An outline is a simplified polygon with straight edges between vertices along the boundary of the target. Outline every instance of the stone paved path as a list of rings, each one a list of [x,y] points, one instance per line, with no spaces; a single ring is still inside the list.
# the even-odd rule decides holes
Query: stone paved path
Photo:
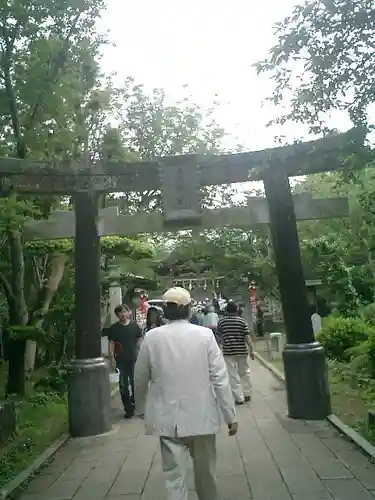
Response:
[[[229,438],[224,430],[218,441],[218,480],[224,499],[229,500],[375,500],[375,466],[350,443],[343,438],[326,422],[310,422],[292,421],[286,418],[285,394],[282,387],[264,367],[254,361],[253,366],[254,394],[252,403],[238,410],[240,429],[237,439]],[[106,436],[69,441],[52,462],[27,488],[20,500],[166,500],[161,470],[157,438],[144,436],[143,422],[139,420],[125,421],[117,408],[114,412],[114,430]],[[197,500],[191,474],[189,479],[191,500]]]

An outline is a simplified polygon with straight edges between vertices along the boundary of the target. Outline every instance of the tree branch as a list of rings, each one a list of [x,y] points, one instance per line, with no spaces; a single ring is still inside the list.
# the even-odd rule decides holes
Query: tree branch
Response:
[[[39,268],[36,257],[34,255],[32,258],[32,267],[37,284],[39,290],[41,289],[43,285],[43,281],[40,273]]]
[[[7,229],[7,236],[9,245],[11,264],[11,271],[12,275],[11,282],[11,286],[14,297],[14,308],[13,312],[17,317],[11,319],[14,324],[24,324],[27,320],[27,309],[24,291],[24,281],[25,271],[23,249],[20,231],[13,229]]]
[[[44,317],[48,311],[51,303],[57,291],[64,274],[65,268],[68,261],[68,255],[56,253],[51,259],[51,270],[49,278],[40,291],[36,306],[30,315],[29,324],[35,324],[43,320]]]
[[[2,287],[8,303],[8,306],[11,307],[14,305],[14,295],[10,284],[8,280],[5,275],[1,272],[0,273],[0,284]]]
[[[25,158],[26,150],[21,131],[21,128],[18,113],[17,101],[14,89],[11,75],[12,61],[12,54],[14,43],[9,37],[10,36],[4,22],[1,28],[2,34],[5,44],[2,53],[1,64],[4,76],[5,90],[8,99],[12,128],[17,147],[17,155],[20,159]]]

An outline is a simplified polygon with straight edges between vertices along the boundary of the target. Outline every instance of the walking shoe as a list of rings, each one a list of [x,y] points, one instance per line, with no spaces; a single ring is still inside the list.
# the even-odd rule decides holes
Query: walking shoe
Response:
[[[244,405],[244,401],[235,401],[235,404],[238,405]]]
[[[245,396],[244,400],[246,401],[244,402],[249,402],[251,400],[251,396]]]

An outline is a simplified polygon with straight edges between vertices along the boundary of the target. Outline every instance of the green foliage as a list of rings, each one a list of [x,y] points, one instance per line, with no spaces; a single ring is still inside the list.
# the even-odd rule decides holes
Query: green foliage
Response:
[[[326,113],[335,110],[346,110],[354,123],[361,124],[367,121],[368,106],[374,102],[375,96],[373,54],[373,40],[375,35],[374,22],[374,2],[366,0],[315,1],[310,0],[295,7],[290,15],[275,25],[278,43],[271,49],[268,58],[256,65],[258,72],[268,73],[274,80],[275,86],[271,101],[290,110],[277,121],[283,123],[288,119],[310,125],[313,132],[320,131],[323,127]]]
[[[39,342],[45,341],[46,335],[43,329],[34,326],[24,325],[11,325],[7,327],[7,331],[9,338],[14,340],[19,339],[31,340]]]
[[[1,215],[0,220],[0,233],[9,228],[16,229],[22,229],[26,220],[33,217],[37,217],[40,213],[39,209],[29,200],[20,199],[20,196],[12,195],[5,198],[0,198],[0,211]]]
[[[317,198],[332,197],[347,197],[349,204],[349,216],[345,218],[309,221],[299,222],[300,243],[306,278],[321,278],[324,285],[318,290],[330,303],[334,303],[342,315],[349,316],[355,314],[358,307],[374,302],[375,282],[374,250],[375,246],[375,218],[374,203],[375,183],[374,172],[372,168],[366,168],[359,172],[334,172],[327,174],[314,175],[298,183],[294,188],[295,193],[306,192]]]
[[[195,103],[188,94],[181,100],[173,104],[168,104],[166,94],[163,89],[155,89],[149,94],[143,86],[136,83],[133,78],[128,78],[119,92],[119,100],[118,115],[121,121],[120,129],[123,137],[124,143],[130,151],[134,151],[143,159],[152,159],[159,156],[177,155],[193,153],[219,152],[222,148],[221,142],[226,133],[218,125],[213,117],[218,104],[214,103],[211,109],[203,109]]]
[[[375,379],[375,334],[372,332],[367,342],[367,353],[369,361],[369,364],[371,372],[371,376]]]
[[[104,6],[103,0],[96,0],[40,2],[36,0],[11,2],[1,0],[0,37],[1,54],[0,65],[0,155],[23,159],[27,157],[39,160],[58,160],[87,158],[87,150],[94,134],[89,126],[102,117],[100,107],[93,108],[94,92],[99,83],[99,66],[97,60],[103,40],[95,31],[96,23]],[[46,217],[57,202],[54,197],[24,199],[16,194],[1,202],[0,245],[2,268],[0,279],[8,307],[8,319],[13,324],[27,324],[37,311],[47,310],[51,301],[51,293],[44,293],[54,268],[51,262],[49,250],[39,251],[36,244],[29,246],[29,252],[25,252],[22,239],[22,226],[29,217]],[[8,381],[9,392],[24,392],[22,356],[9,356],[10,373],[19,373],[18,377]],[[60,243],[53,243],[59,252],[68,250]],[[31,331],[19,330],[16,335],[29,335]]]
[[[59,0],[49,3],[22,0],[15,3],[3,3],[0,36],[0,40],[3,50],[0,67],[3,84],[0,95],[2,99],[2,135],[0,143],[5,150],[13,142],[12,156],[24,157],[27,151],[36,157],[60,156],[63,148],[74,142],[71,117],[75,115],[76,108],[86,93],[95,83],[97,72],[97,64],[94,60],[98,52],[101,40],[93,35],[93,29],[99,14],[104,5],[103,0],[87,0],[78,3]]]
[[[353,373],[355,373],[357,380],[361,383],[366,383],[370,379],[374,379],[375,383],[375,368],[373,354],[374,356],[374,335],[370,332],[369,338],[348,350],[348,354],[350,358],[349,366]]]
[[[44,393],[52,393],[65,394],[68,389],[68,372],[66,368],[57,364],[53,364],[46,368],[47,374],[39,379],[35,384],[35,389]]]
[[[117,256],[130,258],[135,260],[139,260],[145,258],[149,258],[153,256],[153,251],[152,247],[149,243],[129,238],[117,236],[112,236],[110,237],[105,237],[101,238],[101,245],[103,254],[109,258],[112,258]]]
[[[375,444],[375,434],[368,427],[368,411],[373,409],[375,405],[375,379],[371,378],[368,371],[357,367],[359,359],[356,357],[350,362],[341,363],[334,360],[328,360],[328,367],[329,383],[331,395],[332,412],[336,415],[346,424],[352,427],[358,432],[371,442]],[[284,372],[284,366],[282,360],[273,360],[272,363],[279,371]],[[357,347],[363,346],[363,343]]]
[[[69,254],[73,251],[74,243],[73,239],[58,239],[54,240],[45,240],[25,241],[25,251],[29,256],[36,257],[44,256],[49,255],[56,253],[64,253]]]
[[[375,303],[372,303],[365,306],[359,311],[361,316],[365,322],[373,327],[375,327]]]
[[[101,238],[101,247],[103,255],[109,258],[117,257],[118,256],[138,260],[144,258],[149,258],[153,256],[153,250],[151,245],[146,242],[141,241],[125,237],[117,236],[109,236]],[[25,248],[31,256],[38,256],[59,253],[64,253],[71,254],[74,249],[74,240],[70,239],[58,239],[54,240],[28,241],[25,244]]]
[[[330,361],[329,365],[330,384],[332,400],[332,410],[342,421],[356,430],[372,443],[375,443],[375,437],[368,427],[368,411],[374,408],[375,402],[375,379],[370,378],[369,373],[361,369],[359,370],[355,364],[359,360],[355,358],[349,363],[341,363]]]
[[[119,123],[118,130],[108,130],[102,144],[104,158],[110,156],[117,159],[128,157],[150,159],[161,156],[189,154],[194,153],[218,153],[223,151],[222,141],[225,136],[225,131],[219,126],[214,117],[219,103],[214,103],[210,109],[203,109],[193,101],[186,88],[186,96],[179,101],[171,104],[168,100],[164,89],[155,89],[149,92],[132,78],[128,78],[124,83],[121,88],[113,89],[115,113]],[[129,193],[111,200],[111,204],[117,204],[123,212],[136,211],[156,211],[162,208],[161,192],[157,190],[152,190],[141,193]],[[205,188],[203,197],[208,205],[212,205],[215,199],[223,199],[231,197],[233,189],[228,186]]]
[[[193,240],[190,235],[177,237],[173,251],[163,264],[173,270],[175,277],[211,275],[212,276],[224,276],[220,283],[228,295],[237,292],[240,286],[246,287],[249,280],[254,280],[260,284],[263,293],[275,293],[277,285],[275,269],[270,250],[270,242],[267,229],[244,230],[231,228],[220,230],[214,230],[208,231]],[[162,273],[170,272],[165,268],[158,271]]]
[[[0,452],[0,487],[2,487],[22,471],[29,467],[34,460],[55,440],[67,429],[68,414],[66,397],[57,394],[39,393],[34,392],[23,400],[16,400],[17,428],[17,432],[13,442],[9,443],[7,447]]]
[[[323,327],[318,333],[317,338],[324,348],[328,357],[338,361],[345,361],[349,360],[351,356],[349,350],[356,346],[360,343],[366,341],[369,335],[374,330],[360,318],[327,317],[323,323]]]

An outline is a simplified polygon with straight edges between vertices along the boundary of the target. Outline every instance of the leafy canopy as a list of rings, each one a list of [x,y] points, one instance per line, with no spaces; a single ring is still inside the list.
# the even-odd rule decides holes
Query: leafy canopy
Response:
[[[282,123],[288,120],[309,124],[312,132],[318,132],[325,128],[324,124],[327,113],[336,110],[345,110],[354,124],[366,124],[368,108],[375,100],[375,2],[371,0],[308,0],[304,4],[296,6],[288,17],[276,24],[275,29],[278,40],[266,59],[256,64],[257,73],[268,73],[275,82],[274,92],[269,99],[277,105],[283,105],[285,113],[277,122]]]

